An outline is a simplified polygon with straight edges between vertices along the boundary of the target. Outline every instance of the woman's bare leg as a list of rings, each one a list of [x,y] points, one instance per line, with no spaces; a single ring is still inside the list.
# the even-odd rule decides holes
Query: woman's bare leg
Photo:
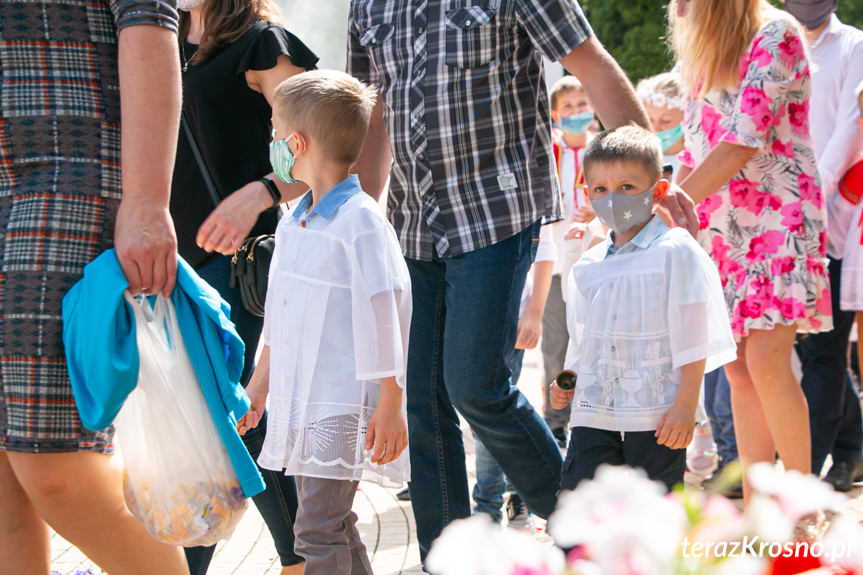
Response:
[[[50,551],[48,527],[38,514],[19,483],[9,463],[6,452],[0,452],[0,564],[3,572],[25,575],[46,575],[50,570]]]
[[[752,330],[748,339],[747,368],[758,392],[773,442],[786,470],[796,470],[805,474],[811,473],[811,437],[807,401],[800,385],[796,380],[791,369],[791,357],[797,325],[788,326],[780,325],[771,330]]]
[[[75,545],[106,572],[126,575],[188,575],[188,569],[181,548],[157,542],[126,509],[122,492],[122,471],[112,457],[103,454],[88,452],[42,454],[8,453],[9,463],[30,501],[43,519],[61,535]]]
[[[760,399],[746,366],[747,343],[745,339],[738,344],[738,357],[736,361],[725,366],[726,375],[730,385],[732,410],[738,451],[743,477],[744,500],[748,502],[751,489],[746,474],[750,466],[755,462],[772,460],[775,453],[774,446]]]

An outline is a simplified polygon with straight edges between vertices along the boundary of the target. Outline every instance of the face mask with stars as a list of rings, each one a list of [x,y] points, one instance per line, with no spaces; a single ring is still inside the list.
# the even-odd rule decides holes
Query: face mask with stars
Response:
[[[601,223],[610,229],[616,234],[624,233],[630,229],[647,221],[652,214],[653,194],[654,185],[638,195],[629,195],[613,192],[591,202],[592,207]]]

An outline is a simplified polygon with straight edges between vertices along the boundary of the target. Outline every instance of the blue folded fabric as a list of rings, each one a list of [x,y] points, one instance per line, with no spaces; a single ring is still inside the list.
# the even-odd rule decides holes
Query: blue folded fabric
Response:
[[[117,260],[115,250],[106,251],[85,267],[84,276],[63,298],[63,337],[68,368],[75,399],[83,425],[90,430],[104,429],[111,424],[126,398],[137,384],[139,364],[134,315],[122,295],[129,285]],[[211,286],[201,279],[185,261],[178,256],[177,286],[171,294],[183,340],[214,422],[246,496],[251,497],[265,489],[263,479],[236,430],[236,421],[249,409],[249,401],[239,381],[243,366],[244,345],[230,319],[230,307]]]

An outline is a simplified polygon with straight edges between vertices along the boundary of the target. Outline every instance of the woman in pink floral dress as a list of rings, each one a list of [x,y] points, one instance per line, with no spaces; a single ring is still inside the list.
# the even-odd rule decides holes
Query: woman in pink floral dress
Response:
[[[773,8],[764,0],[677,0],[673,38],[689,95],[685,112],[684,128],[690,169],[681,174],[681,186],[698,204],[702,243],[718,265],[738,347],[738,360],[725,367],[732,390],[732,406],[739,450],[744,470],[757,461],[772,461],[777,451],[786,468],[810,473],[810,435],[806,400],[791,371],[791,351],[796,333],[829,330],[832,324],[829,282],[825,272],[826,213],[809,134],[808,116],[810,71],[798,26],[789,15]]]

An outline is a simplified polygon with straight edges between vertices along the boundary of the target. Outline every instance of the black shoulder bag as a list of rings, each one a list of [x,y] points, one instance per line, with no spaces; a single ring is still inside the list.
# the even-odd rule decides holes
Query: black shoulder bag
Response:
[[[260,317],[264,315],[269,269],[275,244],[274,235],[266,234],[246,238],[231,258],[230,287],[238,287],[243,307],[252,314]],[[181,114],[181,123],[190,147],[201,172],[204,182],[215,208],[221,201],[212,178],[206,166],[199,147],[184,114]]]

